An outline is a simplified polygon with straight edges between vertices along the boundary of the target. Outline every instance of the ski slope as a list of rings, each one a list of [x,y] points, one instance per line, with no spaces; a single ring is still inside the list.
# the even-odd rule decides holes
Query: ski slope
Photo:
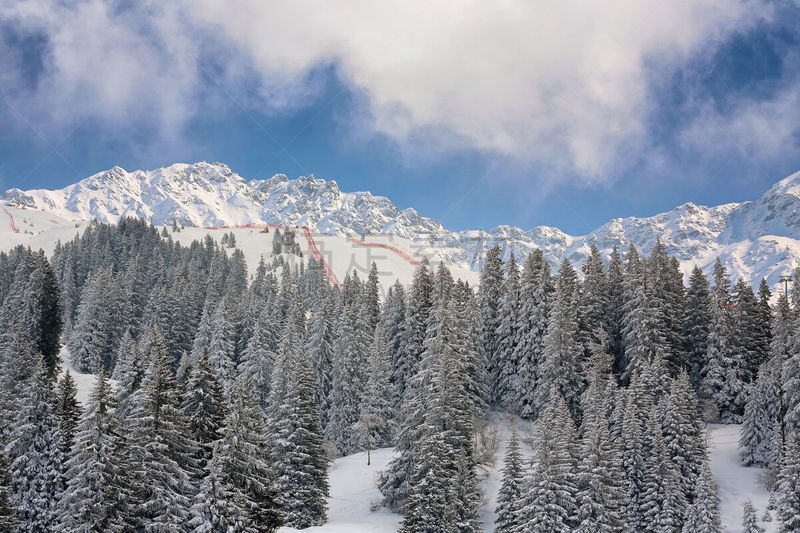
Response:
[[[361,240],[338,235],[331,235],[309,232],[311,240],[307,239],[303,228],[292,228],[296,235],[295,239],[300,245],[304,262],[313,255],[312,245],[316,248],[339,281],[355,270],[362,279],[366,278],[373,260],[378,267],[380,284],[384,292],[396,279],[405,285],[410,284],[418,264],[426,257],[435,269],[443,259],[434,249],[422,247],[413,241],[392,235],[368,235]],[[70,220],[39,209],[22,209],[5,205],[0,218],[0,250],[8,250],[19,244],[44,250],[48,256],[52,255],[58,241],[67,242],[83,232],[90,222],[78,220]],[[272,260],[272,243],[276,228],[270,228],[268,233],[262,233],[262,227],[214,228],[187,227],[173,234],[171,227],[165,227],[173,239],[185,245],[209,235],[219,242],[226,233],[234,233],[237,246],[244,254],[250,275],[254,272],[262,256],[268,262]],[[473,286],[477,286],[479,273],[445,261],[455,278],[469,282]],[[297,263],[298,257],[283,253],[283,257],[292,264]]]

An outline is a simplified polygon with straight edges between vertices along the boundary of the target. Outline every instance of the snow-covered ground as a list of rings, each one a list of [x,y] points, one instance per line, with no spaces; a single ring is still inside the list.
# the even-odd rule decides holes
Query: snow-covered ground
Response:
[[[372,452],[371,465],[367,466],[367,456],[365,452],[355,454],[333,460],[329,470],[330,491],[328,521],[325,525],[304,530],[311,532],[342,533],[358,532],[375,533],[390,533],[398,529],[402,517],[383,509],[372,511],[372,505],[381,499],[376,484],[378,473],[386,468],[392,457],[393,448],[384,448]],[[743,467],[738,458],[739,425],[710,425],[708,435],[711,465],[718,488],[724,531],[734,533],[741,530],[742,506],[746,499],[752,500],[760,520],[768,503],[768,494],[760,482],[763,469]],[[490,418],[489,430],[496,432],[498,444],[495,463],[492,467],[480,470],[481,483],[485,496],[481,517],[485,532],[493,531],[497,493],[500,487],[504,454],[510,435],[510,416],[495,412]],[[61,350],[62,369],[69,369],[77,384],[79,401],[84,405],[96,381],[96,375],[79,373],[71,366],[67,350]],[[514,418],[520,436],[522,453],[529,458],[531,451],[525,441],[532,431],[530,423]],[[767,533],[778,532],[775,521],[761,524]],[[283,532],[296,531],[291,528],[281,528]]]
[[[726,532],[740,532],[742,522],[742,505],[747,499],[751,499],[757,511],[758,518],[761,519],[768,504],[768,494],[760,480],[765,470],[757,468],[748,468],[741,465],[738,455],[738,442],[741,425],[710,425],[709,430],[709,443],[711,467],[718,489],[720,500],[720,510]],[[778,531],[775,513],[772,512],[773,523],[764,522],[760,523],[767,533]]]

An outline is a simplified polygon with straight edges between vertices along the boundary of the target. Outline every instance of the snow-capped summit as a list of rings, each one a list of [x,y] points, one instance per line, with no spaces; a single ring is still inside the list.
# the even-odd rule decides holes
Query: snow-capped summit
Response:
[[[158,225],[176,220],[181,224],[199,227],[267,223],[308,226],[319,232],[347,236],[383,233],[410,239],[421,247],[433,247],[439,256],[475,271],[480,268],[487,249],[500,244],[507,258],[513,251],[519,258],[539,247],[554,267],[565,257],[580,266],[594,243],[607,256],[616,245],[623,252],[631,242],[647,254],[659,238],[670,254],[678,258],[686,272],[696,263],[707,271],[719,255],[735,279],[742,276],[756,284],[763,276],[774,285],[780,275],[800,262],[800,171],[773,185],[759,200],[708,207],[688,203],[652,217],[613,219],[585,236],[570,236],[557,228],[541,226],[528,230],[502,225],[489,230],[448,231],[435,219],[424,217],[412,208],[398,209],[388,198],[365,192],[342,192],[335,181],[308,176],[291,179],[281,174],[265,179],[246,180],[222,163],[199,162],[192,164],[177,164],[154,170],[129,172],[117,166],[59,190],[7,190],[1,200],[10,206],[44,210],[67,219],[113,222],[124,216],[137,216]]]

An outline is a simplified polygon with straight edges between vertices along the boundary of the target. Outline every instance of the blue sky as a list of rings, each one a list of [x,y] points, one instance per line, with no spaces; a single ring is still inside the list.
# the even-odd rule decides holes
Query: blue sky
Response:
[[[37,0],[20,0],[0,7],[0,188],[57,188],[114,165],[135,169],[202,160],[225,162],[245,178],[310,174],[337,181],[344,191],[367,189],[436,218],[452,229],[553,225],[573,234],[586,233],[614,216],[649,216],[685,202],[712,204],[758,198],[771,184],[800,168],[800,9],[794,2],[752,2],[741,0],[690,0],[673,6],[658,2],[623,3],[595,12],[579,1],[551,5],[509,2],[487,11],[488,4],[463,2],[456,5],[403,2],[382,10],[342,1],[333,8],[302,2],[269,5],[245,0],[160,3],[90,0],[53,5]]]

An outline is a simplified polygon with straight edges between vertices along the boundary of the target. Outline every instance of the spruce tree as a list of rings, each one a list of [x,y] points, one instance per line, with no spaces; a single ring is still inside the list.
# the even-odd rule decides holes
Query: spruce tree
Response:
[[[580,397],[583,390],[582,361],[583,348],[580,342],[577,309],[579,294],[576,273],[568,260],[564,260],[559,270],[553,304],[549,318],[547,335],[544,340],[544,359],[539,375],[539,381],[535,392],[537,408],[539,412],[546,406],[550,392],[553,387],[566,402],[574,418],[578,418]]]
[[[359,433],[362,439],[361,446],[369,452],[374,449],[389,446],[396,432],[396,424],[394,418],[392,390],[390,380],[390,365],[386,357],[385,346],[385,340],[380,324],[375,331],[375,337],[372,347],[367,372],[368,376],[366,387],[362,401],[358,427]],[[370,464],[370,455],[366,464]]]
[[[709,315],[711,307],[711,299],[708,280],[700,268],[696,264],[691,273],[687,293],[683,318],[684,328],[684,340],[690,378],[695,389],[699,389],[702,381],[705,366],[709,328]]]
[[[11,460],[10,471],[13,481],[13,502],[16,507],[21,531],[32,532],[46,532],[53,531],[58,521],[58,494],[62,486],[62,464],[61,439],[57,421],[53,413],[53,396],[49,371],[42,360],[35,376],[26,383],[26,389],[9,434],[9,439],[6,449],[10,454]]]
[[[784,447],[783,458],[778,477],[777,497],[778,511],[778,519],[781,533],[787,533],[800,531],[800,450],[798,446],[796,437],[788,434]]]
[[[772,432],[775,424],[780,418],[780,385],[779,381],[780,373],[776,376],[772,366],[773,360],[760,365],[755,383],[749,388],[749,394],[745,409],[739,443],[740,456],[742,463],[746,466],[768,467],[769,451],[772,439]]]
[[[757,513],[752,501],[749,499],[743,503],[743,510],[742,533],[763,533],[765,529],[758,525]]]
[[[327,301],[319,301],[312,312],[308,330],[308,340],[306,346],[306,352],[315,374],[318,386],[316,400],[320,413],[321,421],[323,428],[327,425],[328,413],[330,406],[329,402],[332,387],[334,350],[333,349],[333,326],[330,315],[331,311]]]
[[[212,368],[206,353],[204,351],[196,365],[191,370],[181,400],[181,408],[188,418],[190,436],[198,448],[196,455],[198,468],[203,468],[211,458],[213,445],[220,438],[222,426],[225,418],[225,398],[222,386]]]
[[[215,443],[209,474],[213,469],[218,479],[218,490],[230,490],[233,494],[227,498],[243,510],[248,530],[260,533],[272,533],[283,524],[283,515],[278,506],[278,494],[275,487],[275,473],[270,455],[270,445],[267,438],[268,431],[260,408],[246,381],[241,380],[234,386],[233,401],[227,413],[221,438]],[[207,485],[207,491],[213,488]]]
[[[56,389],[54,412],[58,421],[61,434],[62,454],[65,458],[69,457],[72,449],[76,429],[82,410],[80,405],[76,398],[77,390],[76,383],[68,370],[59,380]]]
[[[216,462],[212,460],[208,467],[208,471],[203,480],[190,511],[190,519],[187,523],[188,530],[195,533],[228,533],[238,531],[245,531],[245,515],[242,509],[234,491],[229,487]]]
[[[565,401],[554,387],[551,394],[551,401],[540,416],[537,431],[533,464],[523,483],[522,496],[518,515],[526,531],[538,533],[552,532],[556,533],[573,531],[577,525],[577,496],[576,459],[571,450],[575,443],[575,429]]]
[[[517,413],[524,418],[531,418],[536,414],[535,391],[538,383],[540,370],[544,360],[544,339],[547,333],[551,297],[553,290],[549,266],[544,259],[543,252],[538,249],[530,253],[524,265],[520,286],[520,295],[519,318],[517,324],[514,360],[517,365],[513,406]]]
[[[499,365],[497,359],[499,340],[497,336],[497,331],[501,321],[500,310],[503,291],[503,274],[502,250],[497,246],[493,246],[487,253],[481,272],[478,296],[479,318],[479,350],[483,358],[490,385],[491,404],[496,401],[497,382],[499,373]]]
[[[522,491],[521,486],[524,472],[516,427],[512,423],[511,430],[511,437],[505,454],[502,480],[497,500],[495,527],[495,533],[514,533],[521,525],[518,515],[521,495]]]
[[[323,445],[322,431],[319,424],[319,414],[315,401],[315,391],[316,385],[312,369],[305,355],[301,353],[289,368],[285,398],[281,410],[285,420],[285,433],[281,435],[273,446],[273,453],[276,460],[276,487],[278,494],[278,502],[283,511],[286,525],[301,529],[326,522],[328,489],[327,472],[327,459]]]
[[[625,495],[620,458],[609,437],[608,423],[601,405],[593,404],[596,411],[591,417],[585,415],[583,428],[582,459],[578,466],[577,481],[578,486],[577,499],[579,524],[576,530],[583,533],[601,533],[620,532],[625,529],[625,513],[624,509]]]
[[[713,533],[721,533],[722,529],[721,520],[719,512],[719,500],[716,486],[713,479],[710,467],[706,461],[697,479],[694,502],[688,507],[682,533],[706,532]]]
[[[15,533],[19,530],[20,524],[17,518],[16,508],[12,501],[12,481],[9,462],[6,452],[0,448],[0,533]],[[0,442],[4,442],[3,438]]]
[[[78,425],[73,453],[66,463],[66,487],[60,496],[60,517],[59,531],[112,531],[120,529],[118,519],[125,504],[128,484],[118,448],[119,431],[117,418],[114,412],[116,404],[112,387],[104,371],[100,375],[88,401],[87,408]]]
[[[507,409],[512,406],[515,398],[515,393],[518,388],[517,383],[517,374],[516,347],[520,305],[519,282],[519,274],[513,251],[506,266],[506,278],[503,284],[500,304],[498,309],[499,321],[496,333],[497,350],[494,357],[497,372],[494,395],[499,406]]]
[[[719,413],[719,420],[727,422],[737,422],[741,420],[741,409],[744,393],[740,379],[739,362],[733,339],[733,328],[729,290],[729,283],[725,269],[718,258],[714,268],[715,283],[712,293],[708,342],[706,354],[706,362],[701,389],[702,396],[714,402]]]
[[[134,466],[129,473],[131,492],[129,500],[130,514],[126,517],[128,526],[136,528],[146,527],[166,531],[180,531],[181,524],[187,519],[192,495],[196,492],[191,481],[197,474],[193,459],[197,451],[191,439],[188,421],[177,405],[179,398],[166,350],[160,337],[157,333],[150,348],[150,362],[140,387],[130,398],[132,407],[128,415],[120,421],[124,435],[123,456],[126,464]]]

